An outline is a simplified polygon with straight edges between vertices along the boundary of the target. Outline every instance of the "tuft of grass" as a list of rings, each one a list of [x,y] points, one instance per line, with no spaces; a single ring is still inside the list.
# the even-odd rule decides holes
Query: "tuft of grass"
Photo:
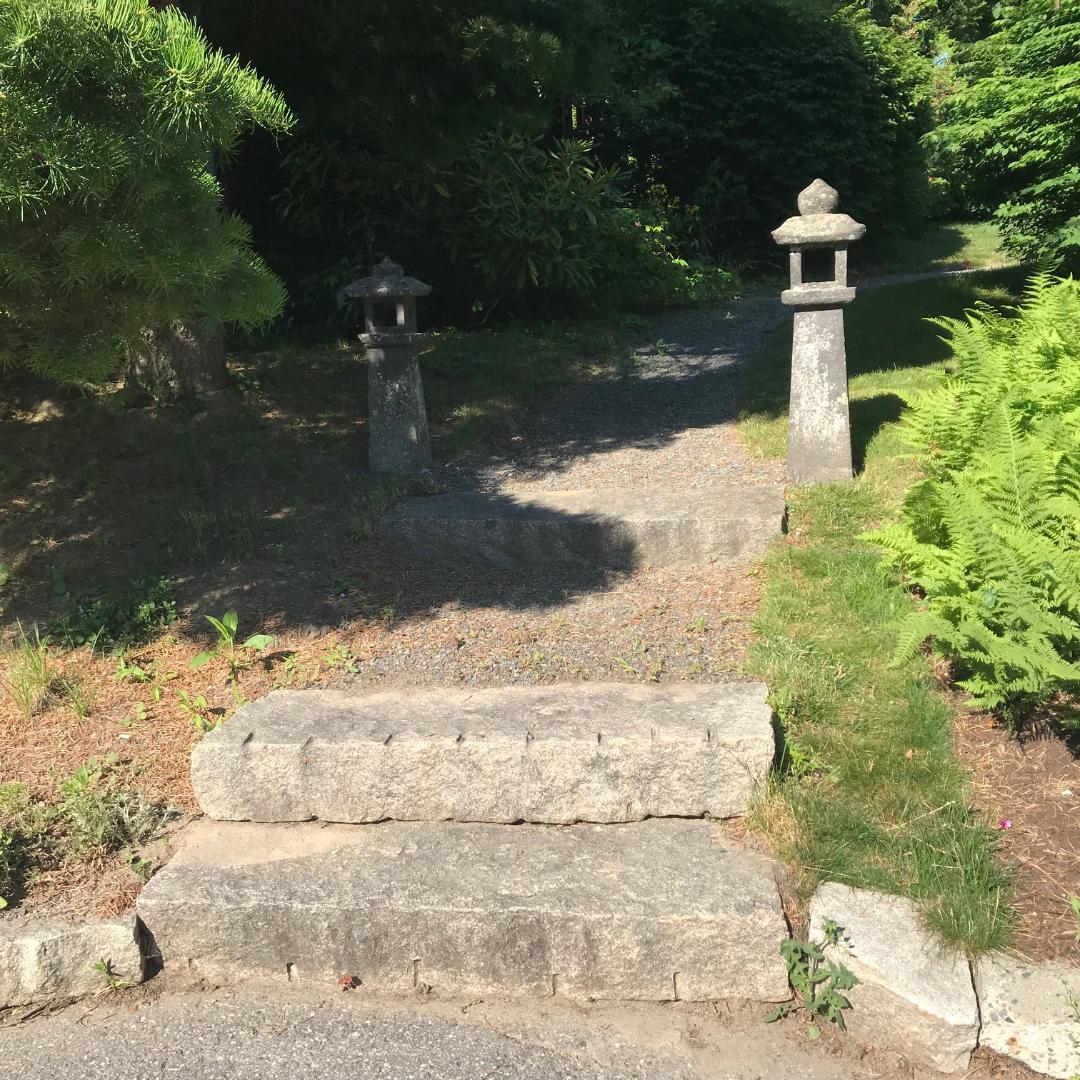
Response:
[[[938,688],[928,659],[921,654],[898,666],[891,662],[899,624],[915,603],[893,570],[883,566],[876,551],[854,538],[866,528],[892,519],[917,472],[911,454],[896,437],[893,414],[858,406],[916,388],[940,377],[941,359],[920,320],[953,304],[991,295],[1009,298],[1000,281],[967,282],[960,298],[952,281],[893,287],[866,297],[861,316],[854,307],[853,442],[862,449],[863,471],[854,482],[789,490],[789,540],[777,546],[766,560],[766,593],[756,621],[749,670],[766,681],[784,732],[783,770],[752,814],[751,822],[796,869],[801,893],[808,896],[819,883],[828,880],[910,897],[939,937],[973,955],[1005,947],[1014,927],[1010,879],[997,858],[999,832],[973,810],[970,781],[952,745],[953,714],[950,702]],[[779,407],[770,416],[752,412],[742,423],[742,436],[762,452],[783,453]],[[876,352],[869,352],[869,336],[875,322],[881,329]],[[757,372],[757,393],[778,396]],[[776,342],[764,362],[777,372]]]
[[[41,637],[35,626],[32,638],[20,624],[15,643],[4,651],[3,658],[6,665],[6,689],[20,712],[28,718],[34,715],[48,700],[55,686],[57,677],[56,669],[49,654],[48,639]]]
[[[63,698],[78,720],[84,719],[90,712],[96,700],[97,694],[95,690],[86,686],[85,682],[79,677],[64,677],[56,681],[55,687],[57,695]]]

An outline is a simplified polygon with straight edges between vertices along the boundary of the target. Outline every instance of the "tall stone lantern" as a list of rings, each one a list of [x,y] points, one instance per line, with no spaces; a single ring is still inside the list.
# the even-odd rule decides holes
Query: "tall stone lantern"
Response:
[[[839,193],[819,178],[798,195],[799,216],[791,217],[771,234],[777,244],[790,248],[790,288],[782,292],[782,302],[794,309],[794,319],[789,410],[788,478],[801,485],[852,479],[852,462],[843,307],[854,299],[857,291],[848,285],[848,246],[864,236],[866,227],[845,214],[835,212]]]
[[[345,296],[363,300],[365,329],[360,338],[368,353],[369,417],[369,470],[375,473],[415,473],[430,469],[432,463],[425,402],[416,347],[428,336],[417,332],[416,297],[429,295],[432,287],[404,274],[401,266],[384,257],[368,277],[359,279],[346,287]]]

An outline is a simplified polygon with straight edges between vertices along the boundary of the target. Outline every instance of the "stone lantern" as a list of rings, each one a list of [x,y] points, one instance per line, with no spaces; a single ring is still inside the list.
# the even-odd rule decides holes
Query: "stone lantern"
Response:
[[[788,475],[793,482],[805,484],[852,479],[852,463],[843,308],[855,298],[856,290],[848,285],[848,246],[865,235],[865,226],[836,211],[839,193],[819,178],[798,195],[799,216],[792,217],[771,234],[778,245],[789,247],[791,287],[782,293],[782,302],[794,309],[788,440]]]
[[[369,415],[369,470],[375,473],[417,473],[431,468],[431,455],[425,403],[416,346],[428,336],[417,332],[416,297],[430,295],[431,287],[404,274],[401,266],[385,257],[369,276],[358,280],[346,287],[345,296],[363,300],[365,329],[360,338],[368,353]]]

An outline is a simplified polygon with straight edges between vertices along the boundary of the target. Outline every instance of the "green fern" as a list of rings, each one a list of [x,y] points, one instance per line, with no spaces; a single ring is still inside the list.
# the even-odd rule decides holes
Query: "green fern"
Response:
[[[939,320],[953,353],[948,373],[939,386],[913,400],[903,423],[904,434],[919,455],[926,476],[906,495],[901,522],[866,535],[925,595],[925,604],[907,620],[900,633],[897,656],[911,655],[927,638],[956,665],[959,683],[977,706],[1002,711],[1015,718],[1059,693],[1080,690],[1080,282],[1039,274],[1032,279],[1021,307],[1008,316],[986,309],[971,312],[966,320]]]

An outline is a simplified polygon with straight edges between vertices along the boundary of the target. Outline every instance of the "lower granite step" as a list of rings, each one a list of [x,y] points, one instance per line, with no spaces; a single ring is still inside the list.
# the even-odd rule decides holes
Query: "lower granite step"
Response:
[[[266,824],[201,822],[194,825],[182,850],[147,884],[138,901],[138,913],[159,949],[165,966],[223,982],[259,975],[331,985],[343,975],[357,978],[365,989],[402,991],[424,986],[445,994],[496,994],[655,1001],[737,998],[771,1001],[789,997],[787,974],[778,949],[788,933],[770,861],[739,849],[708,821],[651,821],[622,825],[545,826],[391,822],[375,825]]]

